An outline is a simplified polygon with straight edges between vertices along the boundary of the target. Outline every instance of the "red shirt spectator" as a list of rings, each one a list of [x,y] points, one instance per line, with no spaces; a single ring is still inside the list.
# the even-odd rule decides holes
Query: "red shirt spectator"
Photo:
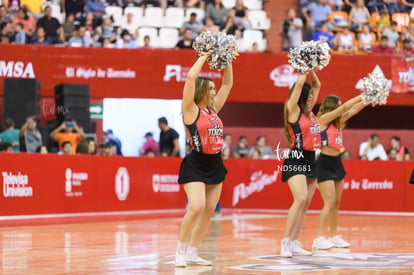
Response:
[[[383,54],[390,54],[394,53],[394,51],[392,47],[388,46],[388,37],[386,36],[382,36],[381,39],[380,44],[372,48],[372,53]]]
[[[159,154],[159,145],[153,138],[153,134],[150,132],[149,132],[145,134],[146,141],[141,148],[140,153],[141,155],[145,155],[148,149],[151,149],[155,154],[157,157]]]

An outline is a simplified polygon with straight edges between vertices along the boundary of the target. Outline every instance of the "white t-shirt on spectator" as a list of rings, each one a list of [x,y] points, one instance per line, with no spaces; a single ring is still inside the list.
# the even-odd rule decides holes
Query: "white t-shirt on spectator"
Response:
[[[375,159],[378,158],[382,160],[388,160],[387,154],[386,153],[382,145],[380,144],[379,144],[374,148],[369,147],[366,154],[368,160],[370,160],[370,161]],[[368,142],[364,142],[360,144],[359,155],[362,156],[367,146],[369,146]]]
[[[391,29],[390,28],[386,28],[383,33],[383,35],[388,37],[388,45],[393,48],[395,49],[399,40],[399,33],[395,31],[395,32]]]
[[[133,20],[131,23],[132,24],[128,24],[126,20],[122,22],[121,27],[122,30],[125,29],[133,36],[135,36],[136,31],[139,27],[139,22],[137,22]]]

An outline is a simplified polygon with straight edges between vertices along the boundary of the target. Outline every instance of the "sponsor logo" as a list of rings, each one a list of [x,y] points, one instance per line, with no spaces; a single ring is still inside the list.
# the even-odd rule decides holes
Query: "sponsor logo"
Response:
[[[65,171],[65,189],[66,197],[78,197],[83,196],[83,192],[78,189],[82,186],[82,183],[88,180],[88,173],[84,172],[73,172],[71,168],[67,168]]]
[[[355,87],[356,89],[360,90],[364,90],[364,81],[362,77],[361,79],[359,79]],[[373,71],[371,72],[374,73],[379,73],[383,75],[384,75],[382,70],[381,69],[379,65],[376,65]],[[391,89],[392,84],[392,80],[388,80],[388,85]]]
[[[270,74],[270,78],[273,82],[274,86],[279,87],[291,87],[293,84],[297,79],[299,75],[299,74],[295,72],[294,68],[290,65],[287,64],[274,68]]]
[[[253,172],[250,178],[250,183],[247,185],[243,182],[235,186],[233,190],[233,195],[232,206],[237,205],[240,201],[245,199],[254,193],[258,193],[262,191],[265,187],[272,184],[276,182],[278,177],[279,172],[276,171],[274,174],[266,174],[261,171],[256,171],[258,172]]]
[[[0,60],[0,77],[17,78],[27,78],[31,79],[35,78],[35,75],[32,63],[30,62],[24,63],[26,62],[18,61],[8,61]]]
[[[2,172],[3,180],[3,195],[5,198],[20,197],[33,197],[33,189],[29,184],[29,178],[27,174],[23,174],[19,171],[16,175],[11,172]]]
[[[359,190],[393,190],[393,182],[386,179],[385,179],[381,181],[373,181],[365,178],[360,181],[355,180],[353,179],[349,181],[344,182],[344,189]]]
[[[210,137],[214,137],[217,139],[222,136],[223,136],[223,129],[219,123],[219,119],[216,117],[212,117],[214,118],[210,118],[210,122],[213,124],[213,128],[207,128],[208,132],[208,136]]]
[[[163,78],[164,82],[169,82],[173,80],[177,82],[184,82],[186,79],[188,73],[191,68],[189,67],[184,67],[180,65],[172,65],[170,64],[165,66],[165,73]],[[222,77],[221,73],[212,71],[208,72],[200,72],[199,76],[202,77],[209,77],[213,79],[221,79]]]
[[[252,258],[254,260],[269,261],[274,263],[250,264],[232,267],[233,269],[255,271],[277,271],[281,272],[294,271],[310,271],[333,270],[346,269],[351,270],[357,268],[359,269],[370,268],[402,269],[401,268],[410,269],[410,275],[414,265],[414,254],[396,254],[366,253],[340,252],[338,253],[314,253],[312,257],[306,256],[297,256],[290,258],[283,258],[279,256],[264,256]]]
[[[127,69],[119,70],[110,67],[105,69],[100,68],[94,69],[96,68],[90,68],[80,67],[76,68],[72,67],[66,67],[65,72],[66,77],[71,78],[81,78],[85,79],[96,78],[113,79],[111,78],[128,79],[132,79],[136,78],[136,71],[128,68]]]
[[[178,175],[158,174],[154,174],[152,180],[153,191],[156,193],[159,192],[179,192],[180,187],[178,183]]]
[[[130,189],[130,177],[127,168],[123,167],[119,167],[117,171],[115,177],[115,192],[117,196],[117,197],[120,201],[124,201],[127,199]]]

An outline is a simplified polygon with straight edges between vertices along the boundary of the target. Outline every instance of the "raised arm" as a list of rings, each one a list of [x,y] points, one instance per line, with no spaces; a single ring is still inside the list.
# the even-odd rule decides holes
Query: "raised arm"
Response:
[[[321,83],[320,83],[319,79],[314,71],[310,71],[310,74],[309,72],[311,82],[312,90],[311,90],[313,97],[311,108],[312,110],[316,103],[319,93],[321,87]]]
[[[74,129],[80,134],[80,140],[86,139],[85,138],[85,134],[82,127],[79,127],[76,122],[77,121],[73,121],[74,125]]]
[[[299,106],[298,105],[298,101],[300,97],[302,90],[302,88],[306,80],[307,76],[307,74],[303,73],[301,74],[300,74],[296,82],[295,83],[293,90],[290,95],[289,99],[287,100],[286,105],[288,112],[288,121],[293,123],[297,118],[299,114],[300,110]]]
[[[344,121],[346,121],[348,120],[355,115],[361,111],[366,105],[363,104],[363,102],[359,102],[352,106],[352,107],[349,111],[345,112],[342,117],[343,117]]]
[[[65,127],[65,122],[63,122],[60,126],[53,130],[50,134],[50,138],[55,139],[56,134],[62,130],[65,129],[66,125]]]
[[[334,110],[330,112],[324,114],[319,118],[318,119],[322,129],[326,128],[330,122],[334,120],[343,114],[351,109],[354,105],[358,103],[362,103],[362,99],[361,96],[357,96],[349,100]]]
[[[232,64],[230,64],[224,71],[223,80],[222,85],[218,93],[215,97],[214,102],[214,108],[216,112],[220,111],[224,105],[228,96],[233,85],[233,75]]]

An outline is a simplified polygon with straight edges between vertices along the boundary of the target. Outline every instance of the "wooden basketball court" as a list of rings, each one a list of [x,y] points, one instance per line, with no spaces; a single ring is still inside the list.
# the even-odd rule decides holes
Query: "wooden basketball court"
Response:
[[[382,213],[341,213],[339,231],[345,240],[349,241],[352,245],[351,249],[333,249],[329,251],[315,251],[313,255],[283,259],[277,256],[280,250],[280,240],[283,236],[287,212],[269,211],[242,211],[224,210],[222,216],[213,219],[209,232],[199,249],[200,256],[213,261],[213,267],[191,266],[184,268],[175,268],[173,263],[181,217],[185,212],[179,211],[129,213],[128,215],[118,213],[108,216],[90,216],[47,218],[24,220],[0,220],[1,274],[177,274],[346,274],[413,274],[414,258],[414,214],[379,215]],[[305,249],[310,249],[316,233],[318,214],[314,212],[307,215],[300,239]]]

